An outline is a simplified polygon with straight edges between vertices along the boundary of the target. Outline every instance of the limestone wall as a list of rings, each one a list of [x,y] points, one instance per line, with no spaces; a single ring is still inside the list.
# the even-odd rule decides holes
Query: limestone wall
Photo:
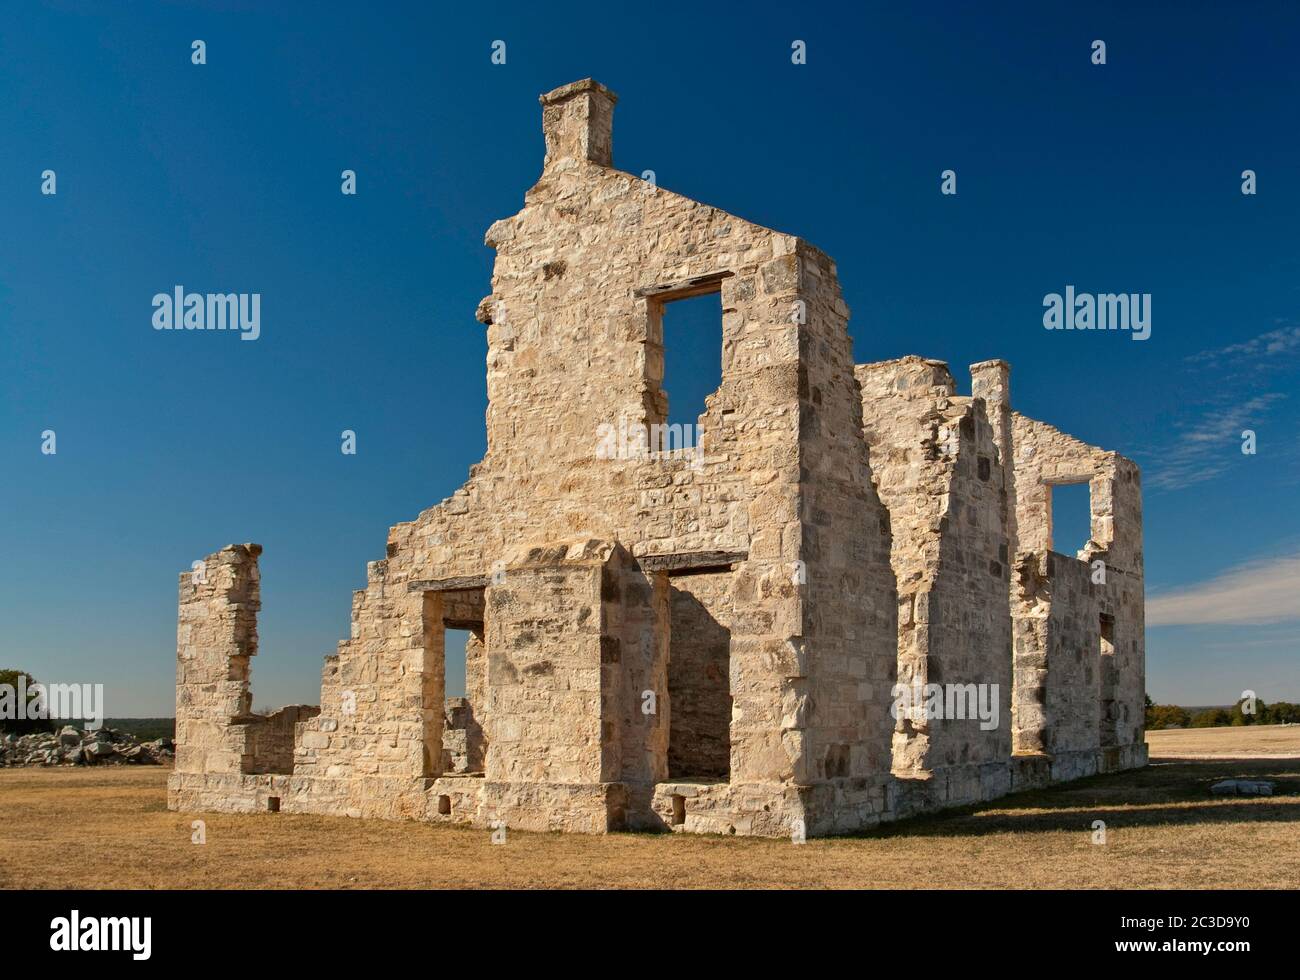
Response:
[[[482,727],[474,713],[470,699],[465,697],[446,698],[445,707],[445,722],[443,734],[443,749],[444,755],[442,770],[448,773],[480,773],[484,772],[487,742]]]
[[[806,828],[812,833],[850,830],[875,823],[886,808],[883,787],[891,766],[889,744],[893,723],[889,710],[896,673],[897,600],[890,562],[890,520],[873,483],[868,447],[862,436],[863,408],[847,326],[849,310],[842,298],[833,261],[802,242],[798,251],[799,297],[806,306],[806,324],[800,339],[800,448],[803,585],[803,619],[799,637],[788,639],[783,661],[793,681],[782,724],[789,743],[799,749],[792,772],[795,784],[822,786],[811,796]]]
[[[611,780],[621,783],[626,796],[621,813],[613,813],[612,823],[638,829],[657,829],[659,824],[650,807],[654,785],[668,777],[669,734],[673,714],[667,676],[670,651],[670,592],[666,573],[646,573],[625,549],[610,542],[601,580],[603,732]]]
[[[522,828],[599,830],[652,825],[650,798],[654,784],[666,777],[668,707],[666,697],[668,586],[663,576],[647,576],[624,549],[610,542],[584,541],[522,549],[510,558],[500,582],[487,586],[485,646],[488,652],[487,716],[492,719],[492,737],[487,751],[483,806],[488,816]],[[646,702],[645,691],[659,696]]]
[[[260,580],[257,561],[261,548],[256,545],[232,545],[205,558],[198,568],[180,574],[177,646],[176,771],[242,773],[252,763],[247,726],[236,722],[252,717],[252,697],[249,687],[249,660],[257,653],[257,612],[260,606]]]
[[[1036,698],[1041,702],[1041,740],[1036,750],[1055,756],[1064,752],[1094,750],[1099,747],[1101,656],[1097,604],[1087,565],[1052,552],[1046,552],[1025,561],[1021,593],[1026,602],[1031,602],[1042,616],[1033,620],[1037,626],[1032,649],[1026,649],[1022,668],[1032,664],[1042,687]]]
[[[1142,680],[1132,672],[1131,662],[1141,659],[1140,639],[1118,627],[1133,618],[1127,608],[1135,581],[1130,575],[1112,579],[1104,586],[1093,581],[1091,565],[1053,552],[1023,555],[1017,578],[1024,612],[1016,619],[1016,657],[1017,697],[1015,729],[1017,752],[1046,754],[1053,762],[1053,777],[1061,780],[1145,762],[1141,716]]]
[[[289,774],[294,773],[294,763],[297,725],[319,715],[319,706],[301,705],[291,705],[282,708],[269,715],[246,724],[248,753],[250,757],[243,770],[247,773],[266,773]]]
[[[1012,412],[1019,559],[1037,570],[1025,582],[1041,580],[1050,558],[1055,591],[1071,610],[1068,614],[1052,609],[1048,623],[1041,622],[1046,604],[1036,584],[1021,591],[1016,615],[1034,623],[1024,629],[1025,647],[1017,641],[1017,675],[1026,680],[1017,700],[1016,743],[1017,751],[1049,751],[1051,743],[1080,746],[1086,741],[1105,750],[1104,766],[1131,764],[1144,758],[1144,603],[1140,472],[1135,464],[1121,456],[1089,445],[1046,424]],[[1058,717],[1071,734],[1057,737],[1039,727],[1051,723],[1051,710],[1039,710],[1052,690],[1064,690],[1069,682],[1047,682],[1042,671],[1051,667],[1051,649],[1087,648],[1098,659],[1097,706],[1077,705],[1087,718]],[[1090,499],[1090,540],[1072,557],[1047,552],[1052,541],[1051,489],[1062,483],[1088,483]],[[1095,730],[1096,738],[1082,736],[1085,724]],[[1049,651],[1049,664],[1042,664],[1043,649]]]
[[[1091,540],[1084,548],[1096,554],[1107,552],[1112,565],[1131,572],[1142,572],[1140,477],[1136,465],[1118,454],[1091,446],[1044,423],[1013,413],[1019,551],[1046,551],[1052,546],[1051,487],[1062,484],[1088,483],[1091,502]]]
[[[732,574],[725,572],[680,577],[670,580],[670,650],[667,684],[671,714],[668,766],[670,779],[687,777],[728,779],[730,767],[730,727],[733,712],[729,672]]]
[[[241,787],[265,774],[293,774],[296,731],[317,714],[316,706],[292,705],[266,716],[253,713],[249,662],[257,652],[257,613],[260,607],[259,544],[231,545],[205,558],[197,568],[181,573],[179,587],[177,656],[176,763],[169,784],[169,807],[185,809],[239,809],[264,808],[264,800],[246,798]]]
[[[723,549],[749,553],[738,603],[755,609],[733,636],[733,666],[752,679],[735,692],[743,710],[732,734],[733,770],[757,779],[779,779],[791,764],[780,734],[784,681],[765,682],[764,641],[775,618],[790,624],[784,635],[799,635],[800,599],[781,587],[800,548],[798,503],[798,325],[790,321],[794,241],[557,148],[518,215],[493,225],[487,240],[497,251],[492,294],[481,308],[488,327],[488,453],[456,496],[391,531],[387,558],[372,565],[369,587],[354,605],[353,636],[340,647],[336,684],[358,689],[357,714],[337,717],[338,730],[317,764],[344,773],[374,770],[370,745],[384,728],[408,772],[415,772],[405,700],[377,691],[376,679],[395,674],[409,645],[419,640],[419,601],[405,595],[412,581],[487,575],[517,544],[585,536],[618,540],[636,555]],[[698,466],[687,460],[597,459],[601,424],[618,431],[655,419],[658,366],[652,336],[657,305],[698,288],[699,276],[722,292],[723,381],[702,420],[705,452]],[[553,148],[577,146],[562,132],[547,137]],[[592,87],[571,96],[599,103],[604,93]],[[322,710],[333,719],[333,693],[326,690]]]
[[[997,706],[997,718],[959,717],[927,718],[919,699],[912,696],[913,717],[903,715],[896,720],[893,747],[895,772],[920,774],[944,767],[979,765],[1002,761],[1010,754],[1011,630],[1009,599],[1009,552],[1005,519],[1005,493],[999,449],[982,401],[956,396],[954,383],[945,363],[916,357],[859,366],[866,438],[873,452],[873,471],[893,525],[892,562],[899,589],[898,682],[911,690],[930,684],[983,686],[989,707]],[[969,791],[978,799],[980,787],[975,780]],[[969,706],[965,696],[953,700]]]
[[[178,667],[178,738],[189,750],[174,777],[172,804],[408,818],[597,832],[623,826],[773,835],[844,832],[910,812],[991,796],[1054,771],[1046,758],[1012,760],[1011,749],[1042,754],[1047,743],[1133,765],[1141,733],[1141,491],[1133,465],[1011,412],[1008,365],[994,360],[973,367],[973,398],[959,397],[944,364],[917,358],[856,367],[834,262],[802,240],[763,228],[612,168],[614,94],[588,79],[542,96],[545,162],[520,211],[491,225],[485,243],[496,251],[490,292],[477,309],[487,336],[487,452],[452,497],[389,530],[385,551],[352,599],[351,631],[323,665],[321,707],[265,719],[249,714],[247,659],[256,651],[257,546],[232,546],[208,560],[221,585],[182,591]],[[708,293],[721,298],[722,380],[699,419],[701,451],[666,457],[644,432],[668,419],[674,379],[664,377],[664,314],[674,301]],[[1069,477],[1092,480],[1094,509],[1089,555],[1115,566],[1104,587],[1080,579],[1081,561],[1022,580],[1050,539],[1049,484]],[[1012,718],[987,731],[971,718],[896,723],[890,711],[896,678],[1012,689]],[[445,629],[468,629],[466,696],[449,705],[444,693]],[[1094,646],[1093,674],[1057,651]]]
[[[488,714],[495,719],[494,736],[488,753],[488,767],[496,780],[529,782],[598,783],[617,776],[602,750],[601,561],[595,560],[564,562],[568,551],[533,555],[529,564],[512,565],[503,583],[487,588]],[[531,736],[540,726],[553,738],[539,739]]]

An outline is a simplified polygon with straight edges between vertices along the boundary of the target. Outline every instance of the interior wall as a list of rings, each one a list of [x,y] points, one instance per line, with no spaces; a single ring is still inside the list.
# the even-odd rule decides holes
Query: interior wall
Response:
[[[729,677],[731,605],[730,594],[732,573],[722,572],[675,577],[670,581],[670,646],[668,679],[670,718],[668,761],[669,779],[692,778],[728,779],[730,769],[730,728],[732,705]]]

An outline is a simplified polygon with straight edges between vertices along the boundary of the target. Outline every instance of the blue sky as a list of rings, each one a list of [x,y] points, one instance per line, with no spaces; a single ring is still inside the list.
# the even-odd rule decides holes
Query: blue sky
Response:
[[[384,550],[387,528],[452,493],[484,451],[485,339],[474,308],[491,286],[487,225],[517,211],[543,160],[538,93],[589,75],[616,90],[614,165],[749,219],[808,239],[837,259],[859,362],[916,353],[947,360],[968,392],[967,364],[993,356],[1010,359],[1016,408],[1137,460],[1144,469],[1149,613],[1148,690],[1158,701],[1223,704],[1248,687],[1266,699],[1300,700],[1300,514],[1300,406],[1300,136],[1298,132],[1300,15],[1294,5],[1093,4],[1087,12],[1018,5],[751,4],[722,16],[698,5],[483,4],[120,4],[4,4],[0,20],[0,350],[0,660],[49,680],[107,683],[110,716],[172,713],[177,572],[229,541],[264,544],[261,650],[253,671],[256,704],[318,701],[320,661],[348,631],[350,594]],[[151,298],[180,284],[191,290],[262,293],[262,337],[153,331]],[[1082,291],[1152,293],[1152,337],[1043,330],[1043,297],[1070,284]],[[681,391],[700,396],[718,376],[707,341],[668,363]],[[1057,539],[1079,545],[1087,528],[1066,518]],[[957,171],[957,196],[939,194],[941,170]],[[357,171],[358,195],[340,194],[341,170]],[[357,455],[339,453],[341,430],[357,432]],[[1256,430],[1258,453],[1241,454],[1241,429]],[[190,64],[192,40],[207,42],[207,65]],[[57,195],[39,193],[44,169],[57,172]],[[1092,40],[1107,42],[1107,64],[1090,64]],[[1258,194],[1240,193],[1245,168],[1258,173]],[[807,65],[790,63],[793,40],[807,42]],[[57,432],[57,455],[39,452],[45,429]],[[496,39],[506,41],[506,64],[489,61]]]

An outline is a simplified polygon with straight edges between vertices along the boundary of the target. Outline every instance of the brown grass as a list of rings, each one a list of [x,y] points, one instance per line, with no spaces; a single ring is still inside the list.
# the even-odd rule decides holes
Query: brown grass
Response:
[[[492,845],[487,831],[418,824],[282,814],[206,815],[207,844],[190,843],[192,816],[165,809],[165,769],[0,769],[0,886],[11,888],[173,888],[762,887],[983,887],[987,888],[1292,887],[1300,880],[1300,762],[1211,762],[1163,764],[1011,797],[977,808],[906,822],[863,837],[811,841],[798,847],[786,841],[671,835],[584,836],[511,832],[505,845]],[[1211,797],[1209,783],[1232,775],[1276,778],[1279,795],[1263,799]],[[1109,837],[1104,847],[1091,844],[1091,822],[1105,820]]]
[[[1152,731],[1147,732],[1146,738],[1152,759],[1195,758],[1300,758],[1300,725],[1277,725]]]

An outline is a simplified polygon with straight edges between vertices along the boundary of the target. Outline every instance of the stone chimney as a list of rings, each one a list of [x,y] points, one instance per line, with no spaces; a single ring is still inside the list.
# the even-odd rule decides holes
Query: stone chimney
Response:
[[[972,381],[972,397],[984,400],[986,413],[993,430],[994,441],[999,453],[999,462],[1004,478],[1004,517],[1010,549],[1013,555],[1018,547],[1013,429],[1010,395],[1010,364],[1004,360],[992,359],[970,365]]]
[[[999,426],[998,416],[1002,413],[1010,411],[1009,377],[1010,373],[1010,364],[1004,360],[994,359],[975,363],[970,366],[972,381],[972,397],[985,399],[987,413],[995,428]]]
[[[543,112],[543,126],[546,150],[544,170],[566,158],[587,161],[607,167],[612,167],[612,114],[618,96],[590,77],[560,87],[540,96]]]

